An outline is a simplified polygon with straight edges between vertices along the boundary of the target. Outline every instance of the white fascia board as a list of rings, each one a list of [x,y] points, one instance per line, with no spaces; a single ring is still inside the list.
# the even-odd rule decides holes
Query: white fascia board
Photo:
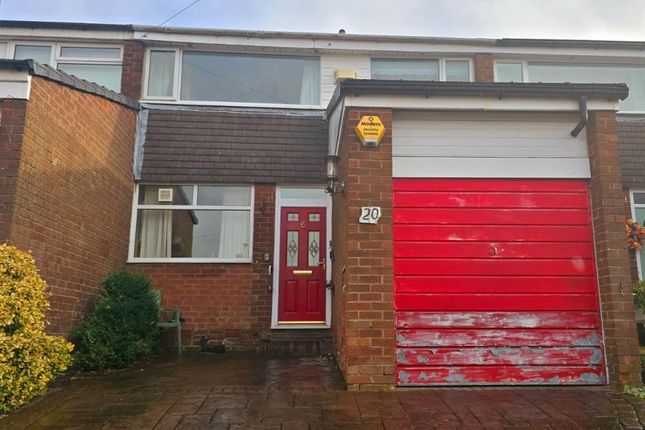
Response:
[[[62,29],[36,29],[22,28],[0,27],[0,37],[4,40],[28,40],[30,39],[48,41],[60,41],[69,40],[86,41],[91,40],[108,41],[120,41],[132,39],[132,32],[128,31],[108,31],[86,30]]]
[[[467,41],[448,43],[433,41],[425,41],[413,42],[409,41],[383,40],[376,37],[372,40],[341,40],[333,38],[315,37],[308,38],[283,36],[279,37],[267,37],[231,35],[191,34],[135,31],[132,39],[139,39],[157,44],[190,44],[253,48],[298,49],[311,50],[312,53],[369,54],[373,56],[391,54],[429,57],[439,55],[469,56],[478,53],[488,53],[505,58],[559,59],[571,61],[589,59],[597,60],[621,58],[625,61],[645,62],[645,57],[642,51],[627,49],[559,48],[512,46],[514,47],[487,46],[474,39],[472,44]]]
[[[134,40],[141,40],[147,42],[164,42],[170,44],[187,44],[210,45],[216,45],[238,47],[259,47],[264,48],[271,47],[283,49],[314,49],[314,39],[257,37],[245,37],[221,35],[209,35],[149,32],[135,31],[133,37]]]
[[[5,99],[7,98],[28,100],[30,95],[31,77],[27,71],[7,70],[0,70],[0,99]]]
[[[362,95],[358,96],[348,95],[344,97],[346,107],[384,108],[414,110],[464,110],[487,111],[553,111],[557,112],[568,111],[579,111],[579,102],[573,99],[518,97],[512,97],[500,99],[496,97],[444,96],[433,96],[429,97],[419,96]],[[615,111],[619,109],[618,102],[599,99],[592,99],[587,102],[588,110],[606,110]]]

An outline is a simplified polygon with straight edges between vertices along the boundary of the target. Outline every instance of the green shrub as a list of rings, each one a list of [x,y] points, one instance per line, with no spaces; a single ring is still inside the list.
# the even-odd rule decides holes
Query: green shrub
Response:
[[[16,408],[45,391],[48,384],[71,364],[71,353],[73,346],[60,337],[45,335],[45,312],[49,305],[45,294],[46,282],[39,276],[34,260],[31,255],[6,244],[0,244],[0,414],[6,413]]]
[[[97,370],[127,367],[136,361],[151,355],[155,350],[159,332],[157,326],[159,315],[159,306],[155,292],[151,288],[150,280],[143,275],[126,271],[122,271],[113,274],[103,281],[104,292],[97,302],[94,312],[73,332],[72,340],[76,346],[75,363],[81,368],[87,370]]]
[[[645,399],[645,388],[641,387],[634,387],[627,385],[626,384],[623,388],[623,392],[630,395],[637,397],[641,399]]]
[[[640,309],[645,310],[645,281],[640,281],[635,284],[633,288],[634,298],[634,303],[636,307]]]

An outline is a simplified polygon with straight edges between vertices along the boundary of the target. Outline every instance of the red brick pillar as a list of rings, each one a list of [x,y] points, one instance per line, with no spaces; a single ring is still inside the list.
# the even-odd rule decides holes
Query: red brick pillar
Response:
[[[494,82],[494,58],[492,54],[474,54],[474,64],[475,82]]]
[[[140,41],[125,41],[124,46],[122,71],[121,86],[121,93],[126,96],[134,100],[138,100],[142,97],[143,74],[143,67],[145,47]]]
[[[590,113],[587,129],[591,174],[591,201],[599,287],[609,378],[610,384],[637,384],[641,382],[639,353],[632,290],[632,280],[630,272],[630,263],[626,241],[624,227],[626,208],[622,188],[615,111],[596,111]]]
[[[272,279],[268,272],[269,262],[264,262],[264,254],[268,253],[272,257],[274,250],[275,215],[275,198],[276,186],[272,184],[256,184],[254,192],[255,200],[253,235],[253,278],[250,299],[250,321],[251,327],[254,332],[263,331],[269,331],[271,322],[272,295],[269,289]]]
[[[340,305],[340,313],[335,317],[336,329],[343,331],[336,334],[340,365],[350,390],[365,390],[386,389],[394,384],[393,366],[394,362],[393,262],[392,251],[392,149],[391,140],[392,114],[390,109],[350,109],[347,114],[341,144],[341,167],[346,186],[345,196],[335,196],[334,201],[334,216],[333,220],[335,245],[338,249],[334,270],[336,287],[334,304]],[[387,130],[385,135],[377,147],[363,147],[354,131],[357,122],[364,115],[379,116]],[[377,224],[358,224],[361,206],[381,206],[382,216]],[[336,234],[337,229],[342,235]]]

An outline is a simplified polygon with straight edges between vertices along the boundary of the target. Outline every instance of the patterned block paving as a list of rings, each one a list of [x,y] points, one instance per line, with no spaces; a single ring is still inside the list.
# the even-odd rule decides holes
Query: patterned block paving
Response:
[[[347,392],[334,363],[314,358],[269,358],[265,356],[228,354],[215,357],[194,356],[148,363],[129,370],[102,375],[80,376],[59,381],[47,395],[0,421],[0,429],[152,429],[160,430],[199,429],[274,429],[278,430],[353,429],[405,430],[410,429],[642,429],[645,422],[645,402],[603,387],[481,388],[447,388],[402,389],[380,392]]]

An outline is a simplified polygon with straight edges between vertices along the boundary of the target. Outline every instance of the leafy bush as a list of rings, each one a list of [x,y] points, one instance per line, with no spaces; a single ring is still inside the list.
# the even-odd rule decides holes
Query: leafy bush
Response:
[[[151,288],[150,280],[143,275],[126,271],[122,271],[113,274],[103,281],[104,292],[97,302],[94,312],[74,331],[72,339],[77,348],[75,358],[78,366],[87,370],[97,370],[127,367],[136,361],[152,354],[156,348],[158,333],[159,306],[157,296]]]
[[[34,260],[31,255],[6,244],[0,244],[0,414],[7,413],[46,391],[47,384],[68,367],[71,362],[71,353],[73,346],[62,338],[45,334],[45,312],[49,305],[45,294],[46,282],[39,276]]]
[[[645,281],[640,281],[635,284],[633,288],[634,298],[634,303],[636,307],[640,309],[645,310]]]
[[[637,397],[641,399],[645,399],[645,388],[641,387],[634,387],[627,385],[626,384],[623,388],[623,392],[630,395]]]

